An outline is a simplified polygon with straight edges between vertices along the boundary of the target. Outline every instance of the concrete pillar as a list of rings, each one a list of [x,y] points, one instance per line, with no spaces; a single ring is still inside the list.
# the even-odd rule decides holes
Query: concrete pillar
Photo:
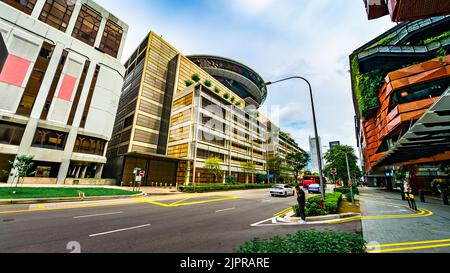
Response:
[[[86,166],[82,166],[81,169],[82,169],[81,176],[80,178],[82,179],[86,178],[86,174],[88,166],[84,165]]]
[[[72,35],[72,33],[79,15],[81,9],[82,3],[81,5],[80,1],[76,1],[78,2],[76,3],[74,9],[72,13],[72,17],[70,19],[66,30],[66,34],[71,35]]]
[[[98,48],[100,45],[103,35],[106,25],[107,19],[104,17],[102,17],[102,20],[100,24],[96,39],[94,46],[94,47]]]
[[[76,178],[79,178],[80,176],[81,166],[77,166],[75,167],[76,169],[74,177]]]
[[[35,18],[33,19],[38,19],[46,2],[46,0],[38,0],[35,5],[32,12],[31,17]]]
[[[96,179],[100,179],[102,177],[103,167],[104,169],[104,164],[97,164],[97,168],[96,170],[95,177]]]
[[[54,51],[43,80],[42,84],[40,88],[34,104],[33,109],[26,127],[23,137],[19,146],[18,152],[17,156],[24,155],[28,155],[31,146],[33,141],[40,117],[42,111],[50,88],[60,60],[60,58],[64,48],[64,45],[58,42],[55,46]],[[14,177],[8,177],[8,184],[14,183]],[[11,170],[11,173],[15,173],[15,170]]]
[[[187,164],[185,176],[185,185],[189,185],[190,183],[190,176],[191,166],[191,162],[189,161],[187,161]]]
[[[64,184],[70,165],[71,161],[72,153],[75,145],[79,127],[84,109],[87,99],[89,92],[90,86],[94,76],[95,70],[97,63],[93,61],[91,61],[86,77],[85,83],[82,91],[78,105],[73,123],[67,139],[65,148],[62,162],[59,171],[57,181],[58,184]]]

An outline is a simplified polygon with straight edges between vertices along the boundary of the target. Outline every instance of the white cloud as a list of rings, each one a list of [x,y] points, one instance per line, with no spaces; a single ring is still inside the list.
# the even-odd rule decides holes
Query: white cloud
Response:
[[[228,1],[232,8],[241,13],[252,16],[260,14],[266,11],[274,4],[275,0],[230,0]]]

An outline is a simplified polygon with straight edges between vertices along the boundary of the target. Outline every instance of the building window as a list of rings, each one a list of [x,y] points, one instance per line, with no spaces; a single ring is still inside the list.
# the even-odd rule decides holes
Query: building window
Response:
[[[47,149],[64,150],[68,134],[67,133],[55,131],[47,129],[38,128],[36,132],[35,137],[33,143],[33,147],[43,148]]]
[[[104,33],[103,34],[99,49],[106,53],[107,54],[115,58],[117,57],[121,43],[123,34],[123,30],[121,27],[109,20],[108,20],[106,24]]]
[[[29,117],[31,114],[35,101],[40,89],[43,80],[49,64],[53,52],[54,46],[46,42],[44,42],[37,60],[35,64],[29,80],[26,87],[17,111],[16,114]]]
[[[100,66],[98,65],[97,64],[94,74],[90,87],[88,96],[83,113],[82,119],[81,121],[80,128],[85,128],[86,123],[88,116],[92,100],[93,95],[96,85],[100,69]]]
[[[66,31],[69,22],[75,5],[70,3],[64,0],[47,0],[40,15],[39,20],[46,23],[51,26],[55,28],[64,32]]]
[[[37,1],[38,0],[0,0],[0,1],[5,3],[25,13],[29,15],[31,15],[32,12]]]
[[[2,144],[15,145],[20,145],[25,129],[25,126],[17,124],[1,121],[0,122],[0,143]]]
[[[72,36],[92,46],[94,45],[98,32],[102,18],[100,14],[85,5],[82,5],[79,15],[76,22]]]
[[[405,88],[396,91],[392,94],[390,104],[389,111],[392,111],[395,107],[399,105],[421,100],[432,98],[441,96],[450,85],[450,77],[444,79],[436,81]]]
[[[75,146],[73,152],[78,153],[89,154],[103,156],[106,145],[106,141],[101,139],[94,138],[86,136],[78,135],[76,141]]]

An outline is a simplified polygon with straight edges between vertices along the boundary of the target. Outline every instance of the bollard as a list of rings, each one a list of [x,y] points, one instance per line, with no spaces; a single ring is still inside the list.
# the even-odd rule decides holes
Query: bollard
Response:
[[[444,205],[449,205],[448,196],[448,192],[444,190],[442,193],[442,196]]]
[[[164,186],[165,190],[167,187],[167,183],[165,183]]]
[[[423,203],[425,203],[425,192],[423,190],[419,190],[420,201]]]
[[[160,186],[162,189],[163,184],[161,181]]]

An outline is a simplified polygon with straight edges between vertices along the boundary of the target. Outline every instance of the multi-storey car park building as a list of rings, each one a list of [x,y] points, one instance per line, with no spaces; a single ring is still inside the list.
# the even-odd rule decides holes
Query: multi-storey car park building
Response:
[[[369,184],[384,184],[389,186],[390,181],[389,177],[395,167],[402,166],[410,170],[410,180],[415,190],[426,188],[430,181],[442,174],[439,169],[450,163],[450,56],[445,54],[450,48],[450,16],[440,16],[400,24],[358,49],[350,56],[353,87],[353,95],[356,115],[356,131]]]
[[[121,97],[113,135],[107,154],[109,161],[105,175],[117,178],[126,185],[134,180],[133,171],[135,167],[147,172],[143,182],[144,186],[163,182],[173,184],[213,182],[212,175],[205,170],[205,160],[212,157],[220,158],[223,174],[216,182],[223,182],[226,175],[233,175],[241,182],[245,182],[248,177],[241,168],[242,163],[253,162],[257,173],[264,173],[266,168],[266,153],[265,138],[267,127],[265,120],[255,109],[264,101],[267,90],[261,77],[249,67],[229,59],[215,56],[184,56],[155,33],[151,32],[126,62],[126,78]]]
[[[307,153],[302,149],[300,148],[297,142],[293,139],[291,135],[280,130],[280,128],[267,118],[263,117],[267,125],[266,144],[266,152],[267,150],[266,159],[267,161],[278,158],[285,159],[287,158],[288,154],[295,153]],[[281,175],[285,177],[287,181],[293,182],[295,179],[295,175],[291,172],[285,172],[283,169]]]
[[[14,160],[17,155],[33,156],[36,175],[30,182],[45,183],[74,183],[67,177],[80,178],[100,178],[106,159],[106,148],[111,135],[125,73],[124,67],[119,60],[121,56],[128,26],[93,1],[89,0],[68,1],[56,0],[0,0],[0,33],[6,43],[9,54],[0,76],[0,169],[8,169],[7,160]],[[5,182],[8,178],[0,174],[0,181]]]

